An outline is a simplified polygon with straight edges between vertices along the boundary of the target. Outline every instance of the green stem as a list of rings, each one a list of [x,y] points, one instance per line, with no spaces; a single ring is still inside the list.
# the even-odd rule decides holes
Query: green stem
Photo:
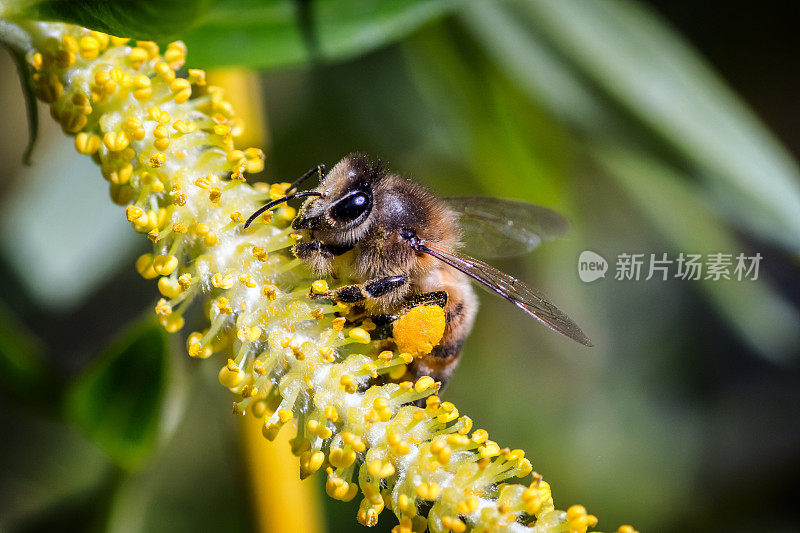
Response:
[[[32,48],[32,42],[29,34],[18,25],[7,20],[0,19],[0,42],[9,48],[14,55],[23,55]],[[0,17],[3,15],[4,11],[0,5]]]

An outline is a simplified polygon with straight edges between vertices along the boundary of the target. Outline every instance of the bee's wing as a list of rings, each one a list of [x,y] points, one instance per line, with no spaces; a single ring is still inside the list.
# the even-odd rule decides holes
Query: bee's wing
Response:
[[[443,247],[427,243],[418,245],[417,249],[434,257],[469,276],[483,285],[487,289],[500,295],[528,314],[542,323],[549,328],[587,346],[593,345],[577,324],[540,293],[518,280],[479,260],[466,256],[461,256]]]
[[[529,253],[543,241],[547,241],[563,236],[569,228],[569,222],[561,215],[545,207],[525,202],[487,197],[456,197],[444,199],[448,206],[455,212],[463,233],[464,248],[468,253],[487,258],[513,257]]]

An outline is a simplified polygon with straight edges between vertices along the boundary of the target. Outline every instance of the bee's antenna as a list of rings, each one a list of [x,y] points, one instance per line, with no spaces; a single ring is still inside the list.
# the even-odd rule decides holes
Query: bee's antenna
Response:
[[[286,191],[287,194],[291,193],[294,190],[307,179],[313,175],[318,173],[320,180],[323,176],[325,169],[324,163],[310,169],[292,183]]]
[[[322,196],[321,193],[314,191],[303,191],[292,194],[290,194],[272,201],[260,208],[250,216],[244,224],[244,228],[247,228],[259,215],[275,206],[293,199],[314,196]]]

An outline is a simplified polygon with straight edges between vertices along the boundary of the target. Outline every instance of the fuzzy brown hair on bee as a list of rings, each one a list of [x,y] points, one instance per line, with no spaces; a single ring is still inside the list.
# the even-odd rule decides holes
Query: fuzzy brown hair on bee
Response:
[[[460,253],[462,224],[465,238],[476,232],[484,238],[484,252],[494,256],[529,251],[541,241],[563,233],[567,225],[564,218],[546,208],[523,202],[485,198],[440,199],[419,184],[391,172],[360,154],[350,154],[337,163],[313,191],[291,193],[305,179],[318,172],[322,176],[323,166],[311,170],[290,186],[285,197],[269,203],[250,217],[246,226],[261,212],[291,198],[307,197],[291,226],[306,233],[307,239],[295,246],[294,254],[309,264],[316,273],[346,279],[352,283],[315,297],[324,297],[362,307],[379,325],[417,305],[434,304],[442,307],[445,315],[445,330],[442,339],[430,354],[417,358],[411,363],[410,372],[416,377],[427,375],[445,384],[455,370],[464,340],[471,330],[479,304],[470,281],[474,281],[505,298],[520,309],[550,328],[586,345],[592,344],[576,324],[538,292],[483,262]]]

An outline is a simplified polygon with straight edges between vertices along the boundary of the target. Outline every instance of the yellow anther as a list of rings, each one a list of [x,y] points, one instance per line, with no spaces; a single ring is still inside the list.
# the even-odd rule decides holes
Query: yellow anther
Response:
[[[133,205],[129,205],[126,209],[126,215],[127,219],[131,222],[136,222],[140,220],[145,214],[144,210],[138,207]]]
[[[159,47],[155,42],[151,41],[137,41],[136,44],[137,46],[146,50],[149,55],[150,59],[155,59],[159,54]]]
[[[219,241],[218,236],[214,233],[209,233],[204,237],[203,242],[206,247],[211,247],[219,245]]]
[[[351,329],[348,335],[353,340],[358,343],[367,344],[371,342],[371,338],[369,333],[361,327],[356,327]]]
[[[430,395],[426,400],[426,410],[430,412],[437,412],[441,403],[440,398],[436,395]]]
[[[86,35],[88,36],[82,36],[79,42],[80,54],[83,59],[87,60],[91,60],[97,57],[101,48],[100,42],[95,37]]]
[[[633,526],[629,525],[621,525],[616,532],[617,533],[638,533],[638,532]]]
[[[106,147],[109,151],[119,151],[123,150],[128,146],[130,141],[126,133],[121,131],[116,132],[109,132],[104,135],[103,142]]]
[[[488,439],[485,443],[478,447],[478,452],[480,456],[485,458],[492,457],[496,456],[500,454],[500,449],[499,445],[495,442]]]
[[[130,38],[124,37],[109,36],[109,40],[111,45],[114,46],[121,46],[127,44],[130,40]]]
[[[319,451],[306,451],[301,454],[300,459],[300,478],[303,480],[315,472],[321,467],[325,460],[325,456],[323,452]]]
[[[336,331],[342,331],[345,325],[346,321],[347,320],[343,317],[338,317],[332,320],[332,328]]]
[[[196,69],[188,69],[189,80],[193,85],[202,86],[206,86],[206,73],[204,70]]]
[[[470,496],[466,499],[461,501],[457,504],[457,509],[458,513],[462,515],[466,515],[470,514],[474,512],[478,509],[479,504],[479,500],[474,496]]]
[[[278,415],[278,419],[283,423],[285,423],[289,421],[293,418],[293,414],[292,411],[283,408],[278,410],[277,415]]]
[[[358,386],[352,375],[344,374],[340,379],[340,385],[342,389],[346,392],[351,394],[356,392],[358,387]]]
[[[447,437],[447,443],[452,446],[460,447],[468,446],[470,443],[470,439],[464,435],[458,434],[452,434]]]
[[[239,282],[249,288],[253,288],[256,287],[256,283],[252,275],[248,273],[246,274],[241,274],[239,277]]]
[[[162,153],[158,153],[151,156],[148,161],[148,166],[152,168],[160,168],[165,164],[166,160],[166,155]]]
[[[318,352],[322,358],[326,362],[332,362],[335,360],[334,356],[334,352],[333,348],[325,346],[319,349]]]
[[[91,155],[97,152],[102,143],[101,139],[98,135],[81,132],[75,138],[75,147],[78,152],[87,155]]]
[[[232,128],[227,124],[215,124],[212,129],[213,133],[220,136],[224,136],[229,134]]]
[[[372,476],[381,479],[386,478],[394,474],[396,470],[395,469],[391,462],[379,460],[374,460],[367,464],[368,471]]]
[[[370,374],[372,378],[378,378],[377,367],[374,363],[366,363],[362,366],[362,370]]]
[[[168,112],[163,110],[157,106],[150,106],[147,110],[149,117],[160,124],[166,124],[170,122],[170,116]]]
[[[177,69],[182,66],[186,58],[187,48],[185,44],[181,41],[176,41],[168,44],[167,48],[164,54],[165,60],[169,63],[172,68]]]
[[[235,388],[243,382],[245,377],[245,372],[238,367],[232,359],[229,359],[227,364],[223,366],[219,373],[219,380],[222,385],[228,388]]]
[[[185,322],[183,317],[176,313],[172,313],[165,317],[161,317],[160,322],[162,326],[167,332],[172,333],[176,332],[183,327]]]
[[[524,457],[517,465],[518,472],[515,473],[518,478],[523,478],[532,472],[533,469],[530,460]]]
[[[132,82],[132,76],[130,73],[123,70],[119,68],[113,68],[110,72],[111,78],[115,84],[124,87],[128,87]]]
[[[141,74],[135,76],[132,81],[134,89],[133,94],[137,100],[148,100],[152,95],[152,88],[151,79],[145,75]]]
[[[432,377],[428,376],[423,376],[417,380],[417,381],[414,385],[414,389],[418,392],[422,392],[427,390],[435,386],[435,381]]]
[[[182,222],[177,222],[172,226],[172,230],[177,233],[182,234],[186,234],[188,230],[187,231],[187,227]]]
[[[90,31],[90,35],[97,40],[101,49],[103,49],[107,47],[109,43],[110,36],[102,32],[96,31]]]
[[[154,70],[158,76],[166,82],[170,83],[176,79],[176,75],[174,70],[165,62],[160,61],[154,64]]]
[[[229,273],[223,274],[221,273],[217,273],[212,276],[211,281],[212,285],[217,288],[226,289],[226,290],[232,288],[235,282],[235,279],[233,275]]]
[[[440,496],[441,490],[438,484],[434,483],[429,484],[424,482],[415,487],[415,491],[418,497],[424,500],[435,500]]]
[[[43,67],[44,63],[43,56],[40,52],[36,52],[32,57],[31,60],[31,64],[35,70],[41,70]]]
[[[311,292],[314,294],[325,294],[328,290],[328,283],[324,280],[320,279],[313,282],[311,288]]]
[[[440,408],[442,412],[437,416],[437,420],[442,423],[447,423],[457,419],[459,415],[459,412],[451,402],[443,402]]]
[[[172,312],[172,308],[170,304],[163,298],[158,300],[158,301],[155,307],[155,311],[157,315],[162,316],[169,316]]]
[[[362,504],[359,508],[357,515],[357,520],[363,525],[367,527],[374,527],[378,523],[379,515],[380,511],[371,507],[363,505],[366,499],[362,500]],[[381,502],[380,509],[381,511],[383,509],[383,505]]]
[[[569,525],[571,533],[585,533],[589,527],[595,526],[597,522],[597,518],[593,515],[589,515],[584,507],[580,505],[572,505],[567,511],[567,521]]]
[[[339,420],[339,414],[336,408],[331,406],[327,406],[324,410],[324,414],[327,419],[335,423]]]
[[[356,453],[350,449],[346,450],[341,448],[332,448],[329,455],[329,463],[336,468],[347,468],[355,462],[356,457]]]
[[[152,279],[158,277],[158,275],[155,271],[153,267],[153,262],[154,258],[153,254],[142,254],[137,260],[135,267],[137,271],[143,278],[148,279]]]
[[[173,94],[174,101],[179,104],[186,102],[192,94],[191,86],[188,80],[179,77],[170,84],[170,90]]]
[[[181,292],[180,286],[176,280],[166,276],[160,278],[158,282],[158,288],[161,294],[167,298],[171,299],[177,297]]]
[[[246,171],[250,173],[257,173],[264,170],[264,159],[265,159],[263,151],[257,148],[249,148],[245,150],[245,154],[247,162]]]
[[[262,289],[262,295],[266,297],[270,300],[275,300],[277,297],[277,287],[270,285],[265,285]]]
[[[472,441],[478,444],[482,444],[487,441],[489,436],[487,431],[483,429],[476,429],[473,433],[471,437]]]
[[[466,524],[462,521],[456,517],[444,516],[441,520],[442,526],[453,533],[464,533],[466,530]]]
[[[215,186],[209,190],[209,199],[212,204],[219,207],[222,193],[220,188]]]
[[[208,358],[213,352],[210,346],[203,346],[201,342],[203,335],[198,332],[192,332],[187,339],[187,349],[188,353],[191,357],[203,359]]]
[[[232,164],[237,165],[245,161],[245,155],[243,151],[239,150],[231,150],[227,155],[227,161]]]
[[[261,337],[262,331],[259,326],[254,326],[250,327],[242,327],[238,328],[237,333],[237,338],[242,342],[254,342]]]
[[[176,120],[173,124],[173,128],[177,131],[184,134],[191,133],[197,130],[199,128],[195,122],[191,121],[186,122],[181,120]]]
[[[149,55],[147,51],[143,48],[139,47],[133,47],[129,53],[128,57],[133,64],[134,62],[134,67],[138,67],[140,64],[149,59]]]
[[[178,259],[173,255],[160,255],[154,258],[153,267],[158,274],[164,276],[170,275],[178,266]]]
[[[217,308],[220,313],[227,314],[232,314],[232,309],[230,306],[228,298],[224,297],[220,297],[217,301]]]

